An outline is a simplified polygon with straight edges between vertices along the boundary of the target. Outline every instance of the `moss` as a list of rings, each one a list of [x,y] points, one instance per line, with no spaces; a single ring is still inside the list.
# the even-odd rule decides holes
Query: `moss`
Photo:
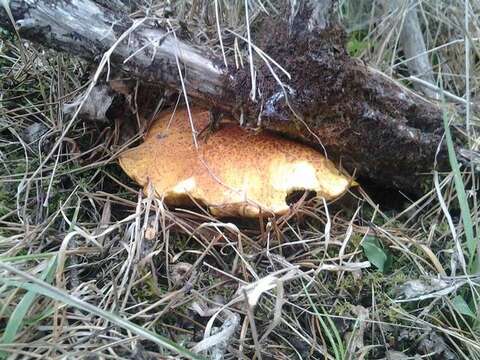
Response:
[[[366,36],[367,34],[363,31],[356,31],[351,33],[350,32],[349,38],[346,45],[348,54],[353,57],[359,57],[362,53],[364,50],[368,49],[371,45],[371,44],[367,39],[366,41]]]

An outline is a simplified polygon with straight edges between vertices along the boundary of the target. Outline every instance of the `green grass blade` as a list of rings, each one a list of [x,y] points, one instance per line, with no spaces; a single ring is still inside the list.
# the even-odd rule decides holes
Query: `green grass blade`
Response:
[[[38,293],[34,291],[28,291],[23,297],[14,310],[10,316],[3,335],[0,341],[0,343],[5,344],[12,343],[15,339],[24,322],[25,317],[32,305],[38,295]],[[56,264],[56,258],[52,258],[49,262],[47,266],[41,275],[41,279],[46,281],[51,282],[53,278],[54,271]],[[5,358],[8,354],[4,352],[0,353],[0,358]]]
[[[328,326],[323,319],[324,314],[321,314],[318,310],[316,306],[311,298],[307,288],[302,280],[302,283],[305,293],[306,294],[310,304],[318,318],[323,329],[332,347],[336,359],[340,360],[344,360],[343,345],[342,341],[334,324],[330,320],[329,324],[334,327],[334,334],[338,343],[338,348],[334,338],[331,333],[331,329]]]
[[[458,161],[456,155],[452,137],[448,121],[447,113],[444,109],[443,114],[443,120],[449,160],[452,170],[454,178],[454,182],[461,212],[461,216],[463,224],[467,247],[469,254],[469,269],[472,273],[472,265],[474,264],[477,245],[477,240],[474,236],[473,224],[464,184]]]
[[[336,326],[332,320],[330,316],[326,316],[327,322],[328,322],[337,342],[338,346],[338,349],[340,353],[340,359],[345,359],[345,354],[346,350],[344,346],[343,342]],[[326,313],[322,306],[322,310],[325,315]]]
[[[0,268],[9,272],[14,273],[28,280],[28,282],[22,282],[14,281],[4,278],[0,278],[0,282],[12,286],[21,287],[29,291],[49,297],[55,300],[77,308],[103,318],[118,326],[119,326],[155,343],[164,348],[174,351],[180,355],[190,359],[199,360],[204,358],[177,344],[169,339],[144,328],[117,315],[99,308],[80,299],[72,296],[62,290],[58,289],[42,280],[36,278],[5,263],[0,262]]]
[[[8,257],[1,257],[0,255],[0,261],[7,262],[18,262],[36,260],[43,259],[47,259],[57,255],[58,252],[49,252],[51,253],[31,254],[27,255],[23,255]]]

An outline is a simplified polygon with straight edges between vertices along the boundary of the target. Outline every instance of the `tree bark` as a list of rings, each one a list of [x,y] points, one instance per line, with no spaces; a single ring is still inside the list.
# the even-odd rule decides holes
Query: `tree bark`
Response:
[[[334,0],[311,1],[313,5],[303,2],[282,21],[278,19],[264,22],[265,31],[258,31],[256,43],[288,71],[290,79],[270,63],[259,63],[256,80],[257,88],[255,100],[251,97],[251,75],[249,69],[225,68],[223,61],[176,38],[173,32],[161,28],[151,21],[146,21],[131,31],[134,22],[127,14],[104,7],[91,0],[9,0],[9,5],[16,29],[22,37],[49,47],[94,61],[112,47],[111,64],[142,80],[162,84],[182,90],[179,66],[187,93],[215,107],[256,124],[298,139],[327,152],[329,157],[341,162],[349,170],[383,185],[419,194],[424,178],[423,174],[431,172],[443,131],[440,109],[357,60],[349,57],[345,48],[345,32],[331,17],[331,10]],[[441,146],[437,161],[441,169],[447,166],[445,147]],[[0,26],[12,27],[7,11],[0,10]]]

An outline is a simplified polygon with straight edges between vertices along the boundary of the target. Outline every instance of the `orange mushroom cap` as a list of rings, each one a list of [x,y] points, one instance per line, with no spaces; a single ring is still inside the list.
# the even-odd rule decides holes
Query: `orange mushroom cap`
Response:
[[[242,128],[230,119],[224,119],[217,130],[208,136],[198,139],[198,149],[194,145],[190,120],[186,108],[173,113],[163,112],[155,121],[145,137],[144,143],[121,154],[120,165],[127,174],[142,186],[147,186],[150,180],[157,195],[163,198],[166,204],[177,206],[185,206],[192,205],[192,199],[207,206],[213,216],[229,216],[256,217],[261,212],[282,214],[288,211],[287,196],[295,191],[312,191],[329,201],[343,194],[353,181],[338,171],[333,164],[320,153],[305,145],[286,139],[267,131],[253,132]],[[209,124],[209,111],[195,107],[191,112],[194,127],[198,132]]]

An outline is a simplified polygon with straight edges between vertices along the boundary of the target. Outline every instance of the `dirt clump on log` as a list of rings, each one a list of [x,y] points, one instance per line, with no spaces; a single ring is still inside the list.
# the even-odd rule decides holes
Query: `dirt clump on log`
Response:
[[[423,99],[357,60],[348,55],[345,45],[346,36],[342,27],[334,23],[322,29],[307,29],[305,25],[311,15],[307,12],[300,13],[291,21],[270,21],[265,26],[268,30],[259,31],[258,43],[270,57],[277,60],[290,75],[290,79],[275,68],[277,78],[282,79],[283,85],[272,75],[271,65],[263,64],[258,67],[257,84],[262,97],[253,101],[249,95],[251,88],[251,75],[248,69],[235,71],[236,117],[242,114],[251,121],[253,126],[259,125],[312,145],[342,165],[348,170],[381,185],[400,189],[419,194],[433,168],[436,158],[439,171],[448,168],[446,148],[441,143],[443,131],[442,114],[438,106]]]

